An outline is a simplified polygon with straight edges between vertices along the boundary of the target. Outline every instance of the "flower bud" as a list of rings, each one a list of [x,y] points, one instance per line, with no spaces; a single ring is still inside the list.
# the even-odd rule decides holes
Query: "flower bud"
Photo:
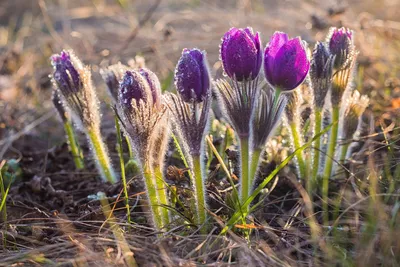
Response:
[[[117,101],[118,97],[119,86],[119,82],[122,78],[125,73],[128,69],[128,67],[120,63],[118,63],[108,67],[105,69],[101,69],[100,72],[104,81],[105,81],[108,91],[115,101]]]
[[[264,68],[265,76],[270,85],[280,90],[287,91],[293,90],[303,82],[307,75],[309,70],[310,64],[306,51],[305,43],[299,37],[289,40],[288,34],[281,32],[275,32],[272,36],[265,50],[264,57]]]
[[[70,54],[66,51],[62,51],[59,55],[57,53],[51,57],[51,63],[54,69],[53,78],[58,87],[62,92],[63,94],[67,96],[71,94],[76,93],[81,89],[83,85],[78,72],[71,60]]]
[[[220,49],[220,54],[225,73],[232,79],[236,79],[238,81],[253,80],[258,76],[262,62],[262,51],[259,33],[254,34],[253,30],[250,26],[244,29],[238,28],[232,28],[224,35]]]
[[[210,77],[206,57],[206,52],[198,49],[184,49],[181,57],[176,67],[175,74],[175,85],[180,95],[185,102],[202,102],[209,96],[210,92]]]
[[[344,115],[343,124],[343,139],[347,140],[352,139],[358,128],[360,119],[365,110],[369,104],[369,98],[364,95],[362,97],[358,91],[354,91],[352,96],[349,101],[347,108]]]
[[[315,45],[311,62],[310,69],[310,75],[312,84],[314,91],[314,98],[315,104],[320,110],[324,105],[326,96],[328,91],[331,86],[333,70],[333,65],[335,56],[330,54],[328,49],[324,43],[319,42]]]
[[[334,65],[337,70],[344,67],[349,59],[349,58],[354,51],[353,36],[353,31],[347,28],[343,27],[339,29],[333,27],[330,31],[328,38],[329,47],[331,54],[335,56],[335,61]]]
[[[119,98],[119,102],[122,108],[130,110],[132,107],[132,101],[136,101],[137,106],[141,102],[147,103],[149,99],[150,90],[149,85],[145,77],[141,75],[138,71],[132,71],[128,71],[127,70],[120,83]]]

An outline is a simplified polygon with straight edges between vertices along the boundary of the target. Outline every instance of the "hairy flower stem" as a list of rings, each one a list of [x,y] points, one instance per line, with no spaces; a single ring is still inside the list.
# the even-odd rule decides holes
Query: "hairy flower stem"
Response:
[[[155,226],[158,230],[162,229],[164,226],[162,217],[160,211],[159,200],[156,187],[151,170],[148,164],[145,163],[143,167],[143,175],[149,202],[151,211],[152,219]]]
[[[120,126],[118,118],[119,117],[115,115],[115,121],[117,137],[117,142],[118,144],[117,149],[119,156],[120,161],[121,177],[123,188],[125,200],[125,204],[127,215],[127,219],[128,223],[131,223],[130,211],[129,202],[129,198],[127,186],[125,168],[125,164],[123,156],[122,136],[121,135]]]
[[[128,136],[129,135],[125,135],[126,142],[128,147],[129,157],[130,159],[134,159],[134,156],[131,142]]]
[[[340,163],[344,164],[346,160],[347,153],[351,143],[349,142],[350,143],[343,144],[341,148],[341,150]]]
[[[0,222],[2,222],[5,228],[6,226],[7,228],[7,210],[6,199],[11,182],[10,182],[8,187],[6,190],[5,186],[5,182],[2,175],[2,167],[5,166],[0,164],[0,211],[1,215]],[[7,243],[6,242],[4,237],[4,242],[3,244]]]
[[[333,124],[331,130],[328,147],[327,154],[325,169],[323,178],[322,189],[323,203],[324,219],[324,223],[327,224],[329,219],[328,208],[328,201],[329,183],[329,179],[330,179],[333,166],[333,160],[335,156],[335,152],[339,128],[338,119],[339,121],[339,106],[333,106],[332,111],[332,120]]]
[[[77,142],[76,138],[71,122],[67,120],[67,121],[64,122],[64,128],[67,135],[69,148],[73,157],[74,162],[77,169],[80,170],[84,168],[83,154]]]
[[[94,128],[90,128],[92,129],[88,129],[87,133],[91,143],[94,155],[96,159],[97,165],[103,179],[104,180],[113,183],[115,183],[117,180],[115,173],[115,172],[112,166],[107,152],[106,147],[101,137],[100,130],[101,129]]]
[[[249,187],[250,193],[251,193],[254,181],[255,181],[257,172],[258,164],[260,159],[261,153],[261,149],[257,148],[253,151],[251,158],[250,173],[249,175],[250,179]]]
[[[193,168],[195,187],[195,192],[197,201],[196,206],[197,212],[196,217],[196,221],[201,227],[202,225],[201,232],[203,234],[207,233],[207,228],[205,224],[206,222],[207,216],[206,209],[205,192],[204,185],[202,177],[202,173],[201,162],[200,156],[193,156]]]
[[[299,149],[302,145],[300,139],[300,135],[298,131],[298,128],[295,122],[291,122],[289,126],[290,126],[292,136],[293,140],[294,148],[295,150]],[[306,177],[306,167],[305,162],[303,158],[303,156],[301,152],[296,152],[296,154],[295,154],[298,164],[300,179],[305,179]]]
[[[169,212],[167,207],[169,204],[166,187],[166,185],[163,178],[163,174],[161,165],[157,164],[159,165],[154,166],[153,169],[156,182],[157,189],[160,205],[161,214],[163,221],[164,225],[168,225],[170,223]]]
[[[319,169],[320,154],[321,144],[321,139],[317,138],[314,144],[315,150],[314,148],[313,159],[312,182],[312,184],[315,184],[317,177]],[[317,135],[322,129],[322,110],[317,108],[315,111],[315,120],[314,131],[314,135]]]
[[[241,200],[241,204],[245,203],[249,196],[249,183],[250,185],[249,178],[249,141],[248,137],[242,137],[240,138],[241,162],[241,190],[240,194]],[[243,207],[245,208],[244,212],[247,212],[248,208],[249,207]]]

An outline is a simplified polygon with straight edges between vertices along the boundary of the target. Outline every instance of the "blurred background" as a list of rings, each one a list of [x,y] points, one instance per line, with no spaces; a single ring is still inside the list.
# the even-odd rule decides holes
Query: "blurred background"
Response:
[[[13,142],[23,136],[23,140],[32,136],[37,144],[48,146],[49,139],[58,138],[63,135],[50,100],[52,86],[49,78],[52,68],[48,58],[54,53],[58,53],[63,49],[73,49],[83,62],[92,66],[94,80],[102,99],[106,95],[99,71],[100,67],[120,61],[126,64],[140,56],[145,57],[146,65],[159,76],[164,89],[173,90],[173,71],[183,48],[197,47],[207,51],[214,78],[220,76],[222,72],[219,60],[219,46],[222,35],[231,27],[243,27],[250,26],[261,33],[263,46],[267,43],[271,34],[276,30],[288,32],[290,36],[301,36],[312,48],[317,40],[324,40],[330,26],[346,26],[354,30],[356,44],[359,51],[356,88],[372,98],[371,109],[378,118],[398,118],[400,103],[400,20],[398,15],[400,0],[307,1],[293,0],[238,0],[207,1],[193,0],[182,1],[170,0],[152,0],[144,1],[109,0],[0,0],[0,159]]]

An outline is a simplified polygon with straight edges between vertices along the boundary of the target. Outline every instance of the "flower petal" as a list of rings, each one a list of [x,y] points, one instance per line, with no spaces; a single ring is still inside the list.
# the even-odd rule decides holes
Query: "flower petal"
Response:
[[[143,68],[139,70],[139,72],[146,80],[148,84],[151,91],[152,98],[153,102],[156,106],[159,106],[160,105],[161,97],[161,86],[158,78],[156,74],[148,69],[147,68]]]
[[[275,85],[274,76],[273,74],[274,72],[275,57],[279,50],[289,39],[288,35],[286,33],[277,31],[271,36],[270,41],[267,45],[265,49],[264,58],[264,70],[265,76],[267,80],[271,85]]]
[[[268,50],[268,56],[274,58],[280,49],[284,44],[288,42],[289,38],[287,34],[283,32],[276,31],[272,36],[271,35],[270,41],[267,46]]]

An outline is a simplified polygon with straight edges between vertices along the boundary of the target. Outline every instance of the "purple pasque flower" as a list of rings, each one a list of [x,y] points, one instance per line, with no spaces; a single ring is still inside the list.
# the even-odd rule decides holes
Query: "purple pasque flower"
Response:
[[[131,71],[127,71],[120,82],[119,98],[119,102],[122,108],[129,110],[132,108],[132,102],[135,101],[138,107],[141,102],[148,103],[151,99],[149,96],[151,93],[149,85],[145,77],[141,75],[138,71],[132,70]]]
[[[71,61],[71,57],[69,52],[64,50],[59,54],[54,54],[51,58],[51,63],[53,66],[54,70],[53,74],[53,78],[55,82],[63,94],[67,96],[71,94],[76,93],[83,87],[82,82],[79,73]]]
[[[175,70],[175,85],[180,95],[185,102],[195,102],[199,103],[204,101],[210,93],[210,78],[205,51],[201,51],[196,48],[192,49],[188,49],[184,48],[181,57],[179,60]]]
[[[254,34],[253,30],[250,26],[244,29],[238,28],[232,28],[224,35],[220,49],[220,55],[225,73],[232,79],[236,79],[238,81],[253,80],[258,76],[262,62],[262,53],[260,37],[258,32]]]
[[[331,54],[335,56],[335,68],[339,68],[343,67],[346,63],[349,57],[352,53],[354,49],[353,38],[353,31],[347,28],[342,27],[338,29],[336,28],[332,28],[328,38],[329,48]]]
[[[266,47],[264,55],[264,68],[265,76],[270,85],[283,91],[289,91],[294,89],[302,83],[308,74],[310,63],[309,59],[308,59],[305,45],[299,37],[290,39],[286,33],[280,32],[275,32],[271,37],[269,42]]]

